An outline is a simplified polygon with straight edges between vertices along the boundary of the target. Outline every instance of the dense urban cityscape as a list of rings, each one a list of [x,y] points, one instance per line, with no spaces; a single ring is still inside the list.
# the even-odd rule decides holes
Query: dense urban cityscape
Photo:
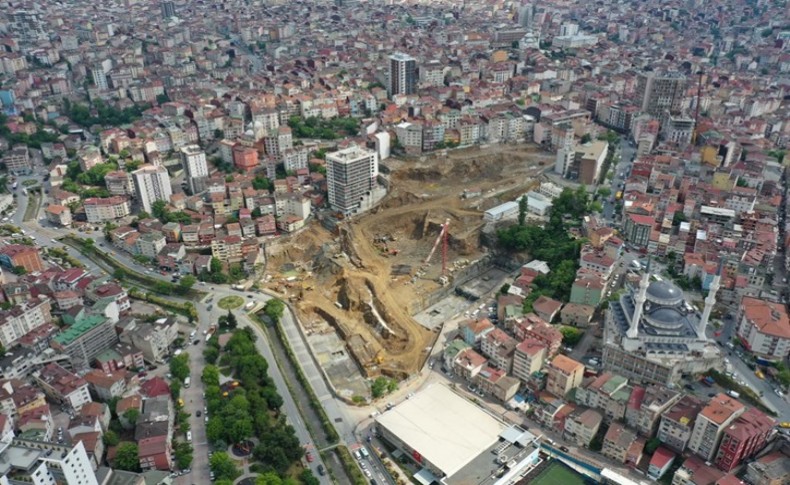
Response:
[[[689,485],[790,485],[790,362],[788,173],[790,133],[790,4],[785,0],[539,2],[535,0],[108,0],[0,0],[0,485],[406,485],[646,484]]]

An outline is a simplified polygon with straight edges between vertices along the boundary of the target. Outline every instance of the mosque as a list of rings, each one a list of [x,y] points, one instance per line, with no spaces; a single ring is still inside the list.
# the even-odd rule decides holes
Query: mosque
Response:
[[[649,263],[637,288],[622,295],[619,300],[611,303],[605,319],[603,359],[603,366],[607,370],[637,381],[667,385],[678,381],[681,376],[703,373],[709,369],[723,367],[721,351],[714,341],[706,338],[706,329],[721,281],[721,265],[713,280],[701,315],[684,298],[683,291],[670,281],[651,276]]]

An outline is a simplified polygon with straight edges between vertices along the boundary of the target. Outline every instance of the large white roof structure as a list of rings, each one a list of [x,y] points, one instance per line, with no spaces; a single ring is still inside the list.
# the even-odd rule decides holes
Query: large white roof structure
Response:
[[[434,384],[376,418],[379,426],[384,427],[409,447],[421,454],[423,458],[445,473],[448,478],[498,441],[501,433],[506,429],[505,425],[467,400],[456,394],[444,385]]]

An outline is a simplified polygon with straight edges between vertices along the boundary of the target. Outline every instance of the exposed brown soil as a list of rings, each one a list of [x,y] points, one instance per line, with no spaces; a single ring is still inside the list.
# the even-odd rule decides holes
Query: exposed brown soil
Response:
[[[422,297],[439,289],[442,261],[441,246],[437,250],[428,266],[424,263],[445,221],[450,220],[448,243],[448,266],[451,276],[455,267],[482,257],[478,240],[483,224],[483,211],[528,190],[536,185],[540,161],[548,162],[551,157],[528,146],[495,146],[487,149],[472,149],[454,152],[444,157],[429,157],[424,161],[388,160],[384,163],[392,169],[390,193],[373,211],[340,224],[338,233],[334,235],[316,223],[290,239],[280,241],[270,249],[269,269],[274,278],[269,282],[269,288],[290,296],[307,328],[319,321],[327,322],[339,331],[353,356],[368,375],[386,374],[401,379],[421,368],[437,335],[411,318]],[[484,195],[467,199],[461,197],[464,189],[480,188]],[[286,272],[289,263],[296,266],[296,271]],[[501,193],[508,193],[508,199],[499,198]]]

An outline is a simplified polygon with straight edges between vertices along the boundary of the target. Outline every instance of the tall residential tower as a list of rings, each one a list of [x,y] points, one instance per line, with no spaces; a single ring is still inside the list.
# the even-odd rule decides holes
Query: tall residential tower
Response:
[[[390,66],[389,67],[388,91],[391,96],[402,94],[410,95],[416,93],[417,77],[416,58],[403,53],[395,53],[389,57]]]
[[[352,146],[326,155],[327,182],[329,202],[332,208],[346,214],[350,214],[358,211],[364,206],[364,202],[370,199],[371,194],[376,185],[375,179],[378,174],[378,153],[360,147]]]

